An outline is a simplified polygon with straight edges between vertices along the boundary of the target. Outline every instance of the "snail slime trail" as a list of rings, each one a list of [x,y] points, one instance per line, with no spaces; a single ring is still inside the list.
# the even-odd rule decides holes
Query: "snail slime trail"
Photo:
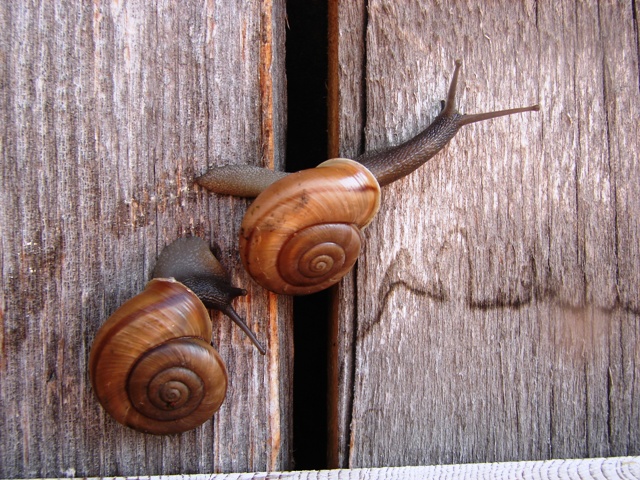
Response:
[[[328,158],[327,151],[327,6],[325,1],[311,0],[288,0],[287,5],[288,26],[286,42],[287,106],[288,113],[286,159],[288,173],[314,167]],[[296,469],[322,469],[327,467],[326,453],[327,449],[327,337],[331,296],[330,292],[325,290],[314,294],[294,297],[294,388],[293,452]]]

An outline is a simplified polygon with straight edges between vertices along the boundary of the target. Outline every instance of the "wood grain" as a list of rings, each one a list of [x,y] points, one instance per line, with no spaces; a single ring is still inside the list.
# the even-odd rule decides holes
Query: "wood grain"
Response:
[[[355,331],[353,343],[337,337],[334,342],[352,347],[338,350],[335,371],[351,370],[349,375],[334,375],[341,397],[335,406],[333,466],[362,467],[627,455],[640,453],[639,364],[640,202],[638,46],[632,2],[593,4],[582,2],[434,2],[369,0],[365,16],[354,2],[337,2],[335,19],[354,17],[366,22],[366,67],[363,83],[360,70],[350,71],[351,54],[338,52],[340,100],[361,94],[366,95],[366,113],[361,125],[366,151],[399,143],[421,130],[437,115],[457,58],[464,60],[458,104],[464,113],[542,102],[542,111],[465,127],[442,153],[412,175],[384,189],[381,212],[366,231],[366,246],[357,266],[356,281],[343,283],[337,295],[335,332]],[[340,155],[352,154],[360,142],[347,133],[355,128],[348,112],[340,111]]]
[[[348,469],[286,472],[240,473],[209,475],[188,475],[179,477],[186,480],[341,480],[375,480],[382,479],[427,480],[436,479],[440,480],[473,478],[478,479],[516,479],[529,478],[537,480],[549,480],[566,479],[570,480],[611,479],[640,479],[640,457],[592,458],[591,459],[493,463],[451,465]],[[176,476],[158,476],[156,477],[142,477],[151,480],[174,480]]]
[[[0,4],[1,155],[0,254],[2,285],[0,292],[0,431],[0,477],[123,475],[243,471],[289,468],[291,460],[291,328],[289,299],[267,295],[244,274],[237,253],[237,231],[247,202],[213,196],[194,186],[192,179],[214,163],[250,163],[283,168],[284,118],[284,1],[180,2],[81,2],[10,1]],[[225,403],[214,419],[192,432],[170,437],[145,436],[120,426],[102,412],[88,383],[87,357],[97,329],[117,306],[143,288],[163,245],[186,233],[206,237],[235,283],[248,289],[250,295],[234,304],[269,348],[269,355],[261,357],[234,325],[214,312],[214,341],[228,367],[230,386]]]
[[[355,158],[362,148],[365,98],[361,91],[364,85],[365,51],[364,37],[366,24],[365,17],[366,8],[363,2],[341,2],[337,0],[330,0],[328,4],[329,14],[328,123],[328,152],[330,158],[340,157]],[[332,467],[343,465],[349,448],[349,427],[351,420],[354,365],[353,358],[355,335],[355,269],[332,289],[332,312],[329,321],[328,388],[327,416],[328,420],[327,453],[328,465]]]

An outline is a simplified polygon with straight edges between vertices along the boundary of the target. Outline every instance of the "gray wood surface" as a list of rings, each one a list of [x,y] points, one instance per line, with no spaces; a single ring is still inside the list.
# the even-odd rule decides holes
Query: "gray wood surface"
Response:
[[[617,457],[609,458],[493,463],[429,466],[417,466],[382,468],[345,469],[311,471],[248,473],[239,473],[212,475],[195,475],[178,477],[187,480],[340,480],[368,480],[389,479],[420,480],[443,479],[484,479],[491,480],[499,478],[505,480],[526,478],[552,480],[560,479],[579,480],[607,480],[622,479],[627,480],[640,479],[640,457]],[[174,476],[164,476],[160,477],[150,477],[149,480],[170,480],[179,478]]]
[[[330,0],[328,4],[329,11],[328,126],[328,152],[330,157],[355,158],[363,148],[363,127],[365,119],[364,72],[366,57],[364,35],[366,24],[366,2],[341,2],[337,0]],[[348,453],[349,435],[353,396],[354,348],[356,320],[355,283],[357,267],[332,289],[333,313],[329,323],[328,382],[328,415],[327,460],[330,467],[346,466],[345,459]]]
[[[291,423],[292,333],[290,300],[265,293],[246,277],[237,255],[237,233],[247,201],[214,196],[193,185],[193,178],[214,163],[252,163],[282,169],[285,133],[284,68],[284,1],[110,1],[0,1],[0,155],[0,272],[0,477],[123,475],[273,470],[291,469]],[[193,432],[165,437],[147,436],[120,426],[104,413],[91,392],[87,371],[88,352],[97,329],[118,305],[144,288],[161,247],[185,233],[207,238],[235,283],[249,289],[249,296],[233,303],[268,347],[267,357],[260,356],[240,330],[220,314],[214,313],[214,341],[227,365],[230,385],[225,403],[214,419]]]
[[[452,74],[455,58],[463,59],[459,105],[467,113],[541,102],[542,111],[465,127],[441,154],[404,180],[383,189],[382,210],[365,232],[366,244],[355,275],[336,289],[335,358],[332,366],[333,390],[341,395],[332,407],[330,459],[333,467],[364,467],[630,455],[640,453],[640,210],[638,16],[635,2],[458,2],[373,0],[365,2],[333,2],[334,35],[366,49],[338,49],[333,109],[339,122],[333,141],[342,156],[401,142],[426,126],[437,114]],[[364,117],[349,109],[360,95],[365,95]]]

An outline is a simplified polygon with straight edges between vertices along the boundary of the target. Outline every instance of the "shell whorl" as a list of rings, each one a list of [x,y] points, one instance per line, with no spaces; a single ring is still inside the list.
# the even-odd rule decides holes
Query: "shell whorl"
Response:
[[[195,428],[211,417],[219,408],[226,394],[227,374],[223,361],[211,345],[212,329],[207,309],[192,291],[173,279],[154,279],[149,282],[145,290],[122,305],[103,325],[94,340],[89,361],[89,371],[94,392],[105,410],[121,423],[137,430],[155,434],[178,433]]]
[[[359,163],[348,159],[333,159],[320,164],[317,168],[294,173],[276,182],[258,196],[248,209],[240,229],[240,253],[244,266],[254,279],[264,287],[277,293],[296,295],[303,295],[322,290],[338,282],[352,267],[359,255],[361,244],[361,229],[368,225],[378,211],[380,203],[380,186],[368,169]]]

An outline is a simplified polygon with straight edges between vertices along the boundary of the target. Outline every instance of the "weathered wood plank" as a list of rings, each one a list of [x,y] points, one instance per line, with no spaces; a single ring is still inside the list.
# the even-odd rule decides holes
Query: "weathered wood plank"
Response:
[[[212,196],[193,185],[192,179],[212,163],[254,162],[282,169],[284,134],[284,1],[200,2],[61,2],[3,2],[0,6],[2,157],[0,218],[2,285],[0,292],[0,402],[0,476],[129,475],[289,469],[291,445],[291,328],[289,299],[274,297],[257,288],[243,272],[237,253],[237,232],[246,201]],[[128,430],[106,416],[91,393],[86,367],[90,345],[99,326],[117,306],[143,288],[162,246],[183,234],[196,234],[210,241],[222,264],[232,273],[233,282],[249,289],[248,297],[234,304],[269,347],[269,354],[263,358],[228,320],[214,313],[214,341],[228,366],[230,386],[224,405],[213,420],[194,431],[177,436],[153,437]]]
[[[365,2],[341,2],[337,0],[330,0],[328,4],[329,17],[328,120],[328,148],[329,158],[340,157],[355,158],[362,148],[365,98],[363,94],[364,80],[366,11]],[[349,442],[349,426],[351,419],[354,365],[353,358],[355,335],[355,304],[353,300],[355,289],[355,271],[345,277],[332,291],[332,310],[329,326],[328,386],[328,431],[327,460],[330,467],[346,465],[344,459],[348,456]]]
[[[368,1],[366,35],[366,118],[362,123],[367,151],[400,142],[422,129],[437,113],[451,76],[454,59],[463,59],[459,104],[462,111],[479,111],[542,102],[541,114],[506,118],[464,128],[439,156],[407,178],[384,189],[381,212],[366,231],[366,248],[358,263],[356,284],[344,283],[338,293],[338,332],[357,331],[353,349],[338,349],[337,370],[353,368],[353,375],[334,376],[342,396],[333,412],[341,420],[335,432],[337,466],[359,467],[519,460],[637,454],[640,450],[640,413],[638,408],[640,351],[639,325],[640,201],[639,127],[638,56],[632,3],[592,5],[581,2],[400,2]],[[358,94],[357,73],[349,72],[350,57],[343,53],[338,63],[340,98]],[[338,19],[352,15],[359,9],[351,2],[337,2]],[[345,135],[339,142],[341,155],[352,154],[359,145]],[[340,113],[340,132],[352,129],[348,111]]]
[[[334,480],[417,479],[423,480],[438,479],[462,479],[466,478],[483,479],[515,479],[528,478],[540,480],[546,479],[550,480],[563,479],[577,480],[600,479],[640,479],[640,457],[617,457],[615,458],[605,458],[570,460],[556,460],[529,462],[486,463],[455,465],[394,467],[290,472],[244,473],[209,475],[196,475],[135,477],[150,480],[172,480],[176,479],[193,480],[257,480],[261,479],[314,480]]]

